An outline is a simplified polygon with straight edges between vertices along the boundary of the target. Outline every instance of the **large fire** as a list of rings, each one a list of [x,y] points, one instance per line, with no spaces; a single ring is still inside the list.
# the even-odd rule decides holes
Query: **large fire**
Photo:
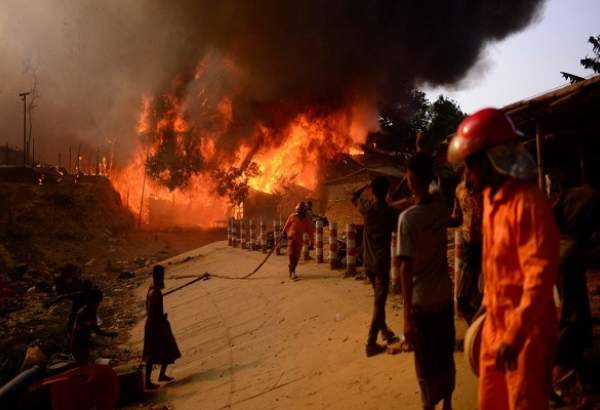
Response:
[[[172,92],[163,96],[157,101],[149,97],[143,98],[137,129],[138,146],[127,165],[112,173],[111,179],[123,202],[139,217],[141,222],[162,225],[180,225],[210,227],[221,225],[234,211],[227,197],[218,195],[214,176],[217,169],[225,170],[231,167],[242,170],[252,162],[259,171],[249,175],[247,183],[251,189],[274,194],[283,183],[294,183],[313,192],[320,182],[320,164],[340,153],[355,153],[364,141],[368,131],[373,129],[373,113],[365,106],[358,105],[325,115],[315,115],[309,111],[297,116],[282,129],[274,130],[258,123],[252,135],[230,153],[219,150],[220,139],[228,132],[234,114],[230,98],[222,97],[210,112],[210,127],[198,127],[188,115],[189,104]],[[172,161],[177,158],[176,168],[164,166],[161,161]]]

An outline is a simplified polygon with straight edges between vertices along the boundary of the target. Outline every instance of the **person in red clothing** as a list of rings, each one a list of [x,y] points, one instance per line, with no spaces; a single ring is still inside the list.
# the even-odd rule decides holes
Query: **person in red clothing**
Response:
[[[289,261],[289,277],[294,280],[299,279],[295,272],[301,254],[303,243],[303,234],[307,232],[310,238],[314,235],[314,227],[311,219],[307,215],[307,206],[303,201],[297,204],[294,213],[289,216],[284,226],[283,230],[287,236],[287,250]]]
[[[453,163],[465,162],[468,176],[475,190],[482,190],[483,200],[482,234],[483,240],[484,305],[487,313],[482,333],[480,360],[479,409],[547,409],[549,404],[551,372],[557,338],[557,316],[553,296],[553,287],[558,269],[559,235],[549,201],[535,183],[536,164],[519,140],[519,134],[507,115],[498,109],[487,108],[464,119],[449,145],[448,160]]]

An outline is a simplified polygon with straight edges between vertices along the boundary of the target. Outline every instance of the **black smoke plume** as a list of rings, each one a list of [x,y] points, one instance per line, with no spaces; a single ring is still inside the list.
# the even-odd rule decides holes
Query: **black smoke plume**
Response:
[[[0,98],[1,121],[13,124],[7,130],[18,136],[19,114],[15,93],[26,87],[28,75],[22,61],[33,61],[39,80],[40,98],[37,111],[37,126],[46,131],[48,139],[72,135],[96,145],[109,135],[118,137],[122,147],[131,147],[140,97],[149,94],[159,97],[173,89],[173,80],[184,78],[184,107],[197,132],[213,126],[205,108],[216,105],[222,95],[231,95],[232,122],[218,143],[218,151],[229,152],[242,141],[253,140],[253,144],[278,144],[277,140],[262,141],[257,123],[276,132],[301,112],[320,117],[360,100],[369,100],[377,108],[396,103],[403,90],[420,85],[449,85],[459,82],[481,57],[486,45],[525,28],[539,16],[545,0],[444,0],[430,1],[398,0],[313,0],[295,1],[273,0],[149,0],[136,2],[106,1],[49,0],[36,7],[18,0],[5,0],[0,7],[1,36],[11,40],[0,45],[0,59],[13,68],[4,69],[4,83],[20,85],[3,89]],[[194,79],[200,63],[206,75],[200,84]]]

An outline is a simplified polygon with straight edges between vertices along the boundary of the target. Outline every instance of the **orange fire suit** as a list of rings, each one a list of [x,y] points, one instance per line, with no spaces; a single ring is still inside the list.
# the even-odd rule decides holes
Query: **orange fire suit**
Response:
[[[311,218],[307,215],[302,219],[295,213],[289,216],[283,229],[287,236],[287,252],[289,260],[289,268],[290,272],[295,272],[296,267],[299,260],[303,244],[303,234],[307,233],[311,238],[314,234],[314,227]]]
[[[557,337],[557,314],[553,299],[553,288],[557,272],[559,248],[559,235],[549,202],[533,182],[510,179],[490,198],[490,189],[484,190],[483,235],[484,303],[487,309],[487,315],[483,329],[480,360],[479,409],[484,410],[547,409],[551,384],[551,372]],[[499,372],[496,368],[496,355],[499,345],[504,342],[518,348],[519,352],[516,371]]]

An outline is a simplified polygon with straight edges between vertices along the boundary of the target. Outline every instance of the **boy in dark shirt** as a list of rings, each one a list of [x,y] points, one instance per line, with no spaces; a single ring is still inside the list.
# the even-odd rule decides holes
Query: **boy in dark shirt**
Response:
[[[380,331],[388,344],[397,343],[398,339],[386,325],[385,310],[390,281],[391,253],[391,236],[397,220],[396,212],[386,204],[386,198],[389,187],[388,180],[380,176],[375,178],[368,184],[353,193],[352,201],[364,218],[363,246],[364,256],[365,272],[374,289],[374,308],[366,348],[366,356],[370,357],[386,350],[387,347],[377,344],[377,338]],[[375,199],[362,198],[362,195],[369,187]]]

